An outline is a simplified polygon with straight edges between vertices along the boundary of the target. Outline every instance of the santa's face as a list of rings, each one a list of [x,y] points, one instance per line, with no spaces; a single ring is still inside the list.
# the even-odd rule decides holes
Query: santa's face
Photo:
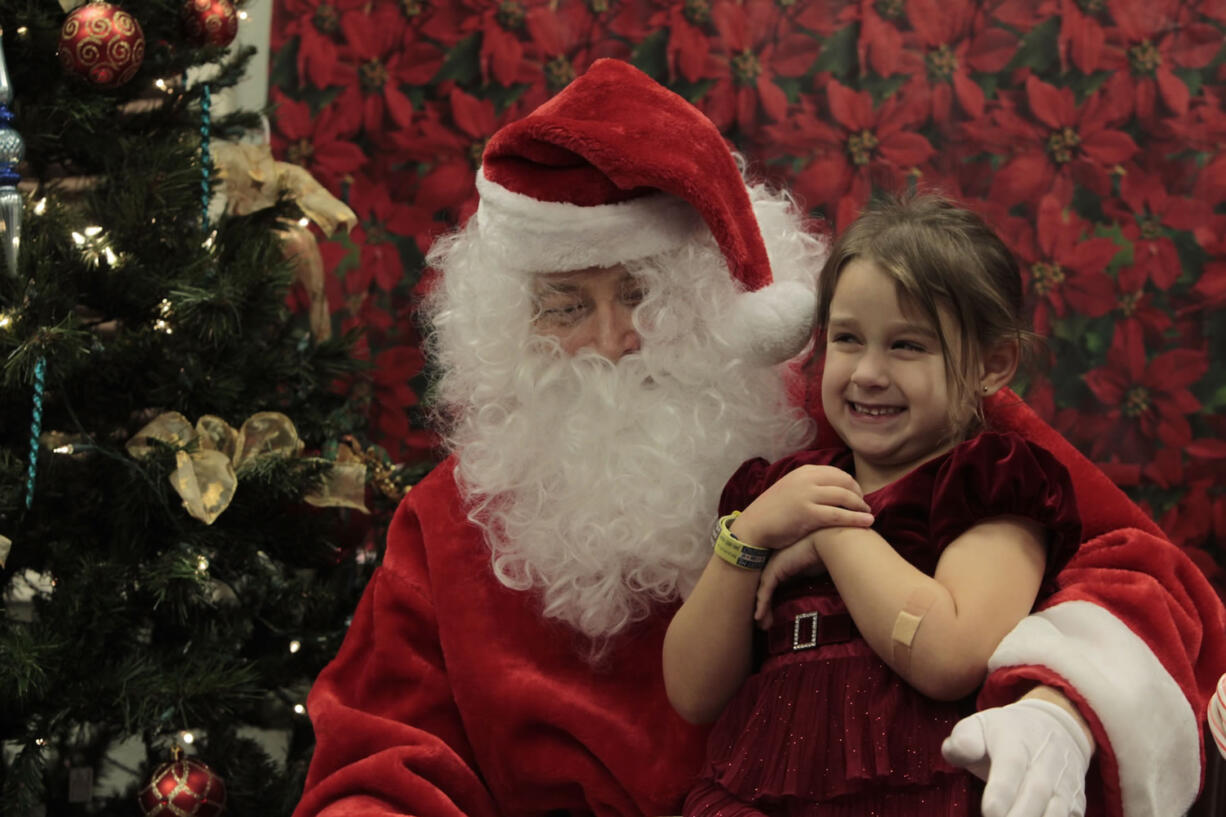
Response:
[[[614,363],[623,356],[640,348],[641,338],[632,321],[633,310],[642,302],[644,295],[643,287],[623,265],[604,268],[594,267],[574,271],[536,275],[533,286],[535,306],[533,328],[539,334],[556,338],[565,354],[573,355],[581,349],[591,349]]]

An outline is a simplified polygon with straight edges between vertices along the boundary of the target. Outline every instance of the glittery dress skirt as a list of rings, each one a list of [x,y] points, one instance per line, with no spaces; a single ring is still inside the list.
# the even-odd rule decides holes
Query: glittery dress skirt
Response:
[[[703,776],[685,801],[685,817],[978,817],[983,785],[968,773],[944,762],[939,746],[959,719],[973,711],[973,697],[953,703],[935,701],[914,690],[885,665],[856,633],[840,599],[834,594],[792,594],[777,603],[760,671],[747,680],[712,729]]]

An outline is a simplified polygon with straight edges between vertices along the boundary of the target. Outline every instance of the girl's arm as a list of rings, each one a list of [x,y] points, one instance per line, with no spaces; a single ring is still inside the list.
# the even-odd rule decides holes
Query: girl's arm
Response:
[[[680,716],[692,723],[712,723],[752,670],[754,601],[761,573],[729,564],[717,556],[712,556],[691,595],[687,598],[670,623],[663,645],[663,673],[669,700]],[[873,518],[856,482],[848,473],[834,467],[807,465],[788,473],[754,500],[728,529],[748,545],[770,548],[786,546],[817,528],[830,525],[872,525]]]
[[[830,528],[814,532],[810,538],[862,635],[879,656],[919,691],[938,700],[955,700],[976,691],[986,676],[988,659],[999,642],[1032,608],[1042,580],[1046,557],[1046,531],[1034,521],[1020,517],[1003,516],[982,521],[958,536],[945,548],[931,578],[904,560],[876,531],[850,528]],[[909,630],[912,635],[909,648],[902,645]]]
[[[712,556],[693,591],[674,616],[666,633],[663,646],[663,671],[666,690],[671,704],[681,717],[691,723],[700,724],[713,722],[752,670],[753,622],[752,617],[754,598],[760,576],[760,572],[734,566],[716,556]]]

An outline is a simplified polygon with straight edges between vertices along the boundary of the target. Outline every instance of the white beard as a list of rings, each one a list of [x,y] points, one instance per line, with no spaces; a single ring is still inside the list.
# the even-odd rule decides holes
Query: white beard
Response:
[[[665,374],[650,376],[642,356],[630,355],[615,365],[593,353],[570,358],[541,355],[524,364],[519,381],[528,387],[491,424],[472,423],[457,451],[459,485],[472,504],[469,517],[483,528],[492,550],[494,574],[507,587],[541,592],[544,616],[562,620],[594,640],[605,639],[647,616],[654,604],[682,597],[690,592],[710,554],[710,534],[723,484],[741,462],[754,455],[776,456],[805,442],[810,426],[785,404],[778,372],[738,372],[712,365],[722,376],[702,384],[681,381]]]
[[[447,447],[458,457],[457,478],[472,522],[482,528],[491,550],[493,571],[504,586],[539,594],[544,616],[565,622],[590,639],[595,655],[617,634],[648,615],[655,605],[682,598],[691,591],[711,553],[710,537],[723,484],[743,461],[758,455],[772,460],[810,441],[814,425],[787,397],[783,366],[767,367],[737,358],[725,334],[727,307],[738,290],[729,277],[713,240],[629,267],[648,292],[635,317],[643,349],[615,364],[589,351],[567,358],[554,341],[531,332],[532,296],[526,276],[504,272],[496,249],[481,244],[472,225],[436,244],[429,261],[445,275],[425,308],[432,330],[427,344],[443,376],[436,382],[438,414]],[[771,255],[775,270],[811,282],[825,248],[796,230],[789,246]],[[765,201],[758,217],[792,218],[786,201]]]

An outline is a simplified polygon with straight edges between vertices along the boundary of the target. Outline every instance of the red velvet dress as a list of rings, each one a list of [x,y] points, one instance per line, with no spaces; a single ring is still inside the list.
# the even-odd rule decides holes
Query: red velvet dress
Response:
[[[975,711],[973,696],[957,702],[936,702],[913,689],[881,661],[856,630],[832,582],[824,577],[791,582],[778,590],[773,601],[774,625],[758,642],[759,670],[745,682],[712,730],[703,780],[691,793],[684,806],[687,817],[726,817],[761,814],[814,817],[965,817],[978,814],[982,788],[970,774],[944,763],[939,746],[959,719]],[[1005,514],[1034,519],[1051,533],[1042,596],[1052,591],[1055,576],[1075,553],[1081,538],[1081,525],[1068,472],[1050,453],[1016,435],[985,432],[865,497],[877,519],[873,527],[910,563],[931,576],[944,547],[979,520]],[[745,463],[728,483],[721,501],[721,514],[743,508],[783,475],[803,464],[833,465],[852,471],[852,456],[847,449],[806,450],[769,465],[761,459]]]

